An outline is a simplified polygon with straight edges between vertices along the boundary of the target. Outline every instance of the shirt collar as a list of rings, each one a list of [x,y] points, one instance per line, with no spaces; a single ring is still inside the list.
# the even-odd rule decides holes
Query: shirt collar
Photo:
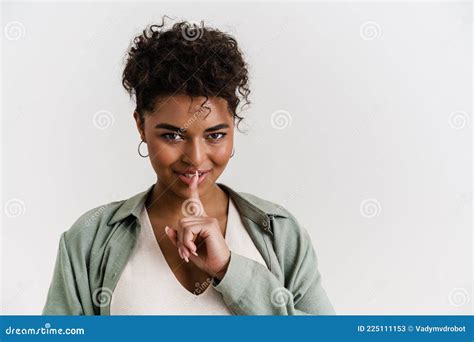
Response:
[[[260,226],[263,230],[268,231],[270,230],[270,217],[275,216],[279,216],[289,218],[288,214],[284,209],[277,205],[248,194],[238,192],[227,186],[220,183],[215,183],[220,187],[227,192],[235,204],[238,210],[240,215],[248,218]],[[153,190],[154,184],[146,190],[131,197],[123,202],[122,204],[110,219],[109,224],[114,224],[119,221],[123,220],[132,215],[138,219],[145,202],[149,194]]]

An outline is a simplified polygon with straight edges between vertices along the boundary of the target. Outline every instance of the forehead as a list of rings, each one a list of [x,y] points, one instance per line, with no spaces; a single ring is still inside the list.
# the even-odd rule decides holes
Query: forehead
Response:
[[[227,102],[225,99],[218,97],[209,97],[206,101],[206,97],[202,96],[193,98],[187,95],[174,95],[158,99],[155,105],[155,109],[152,115],[155,122],[164,122],[182,124],[191,118],[197,121],[204,121],[205,123],[226,122],[231,122],[233,118],[227,107]]]

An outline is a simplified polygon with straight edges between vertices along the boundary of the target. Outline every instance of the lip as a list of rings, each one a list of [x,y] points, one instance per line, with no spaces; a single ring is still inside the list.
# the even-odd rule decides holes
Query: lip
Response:
[[[178,177],[181,181],[187,185],[190,185],[192,181],[192,178],[185,177],[183,173],[179,173],[176,171],[173,172],[178,175]],[[199,175],[198,185],[200,185],[204,180],[207,176],[210,171],[211,170],[209,170],[202,173],[200,177]]]
[[[197,170],[200,173],[206,173],[212,170],[204,170],[189,168],[187,169],[182,171],[178,171],[174,170],[176,173],[181,174],[187,173],[194,174]]]

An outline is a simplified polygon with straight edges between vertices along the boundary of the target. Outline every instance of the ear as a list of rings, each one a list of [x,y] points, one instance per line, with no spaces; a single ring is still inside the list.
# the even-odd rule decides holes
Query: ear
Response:
[[[137,111],[134,111],[133,116],[136,122],[136,125],[140,135],[141,139],[146,142],[145,134],[144,129],[144,122]]]

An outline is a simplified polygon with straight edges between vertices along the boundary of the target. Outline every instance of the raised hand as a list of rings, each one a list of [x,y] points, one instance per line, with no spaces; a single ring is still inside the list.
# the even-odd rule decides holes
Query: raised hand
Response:
[[[179,220],[177,228],[169,227],[165,227],[165,231],[168,237],[177,248],[181,258],[188,262],[190,260],[198,267],[212,276],[220,279],[225,275],[230,258],[230,251],[223,236],[217,219],[208,216],[199,197],[198,186],[198,175],[196,171],[189,186],[190,192],[190,198],[183,203],[183,213],[184,217]]]

